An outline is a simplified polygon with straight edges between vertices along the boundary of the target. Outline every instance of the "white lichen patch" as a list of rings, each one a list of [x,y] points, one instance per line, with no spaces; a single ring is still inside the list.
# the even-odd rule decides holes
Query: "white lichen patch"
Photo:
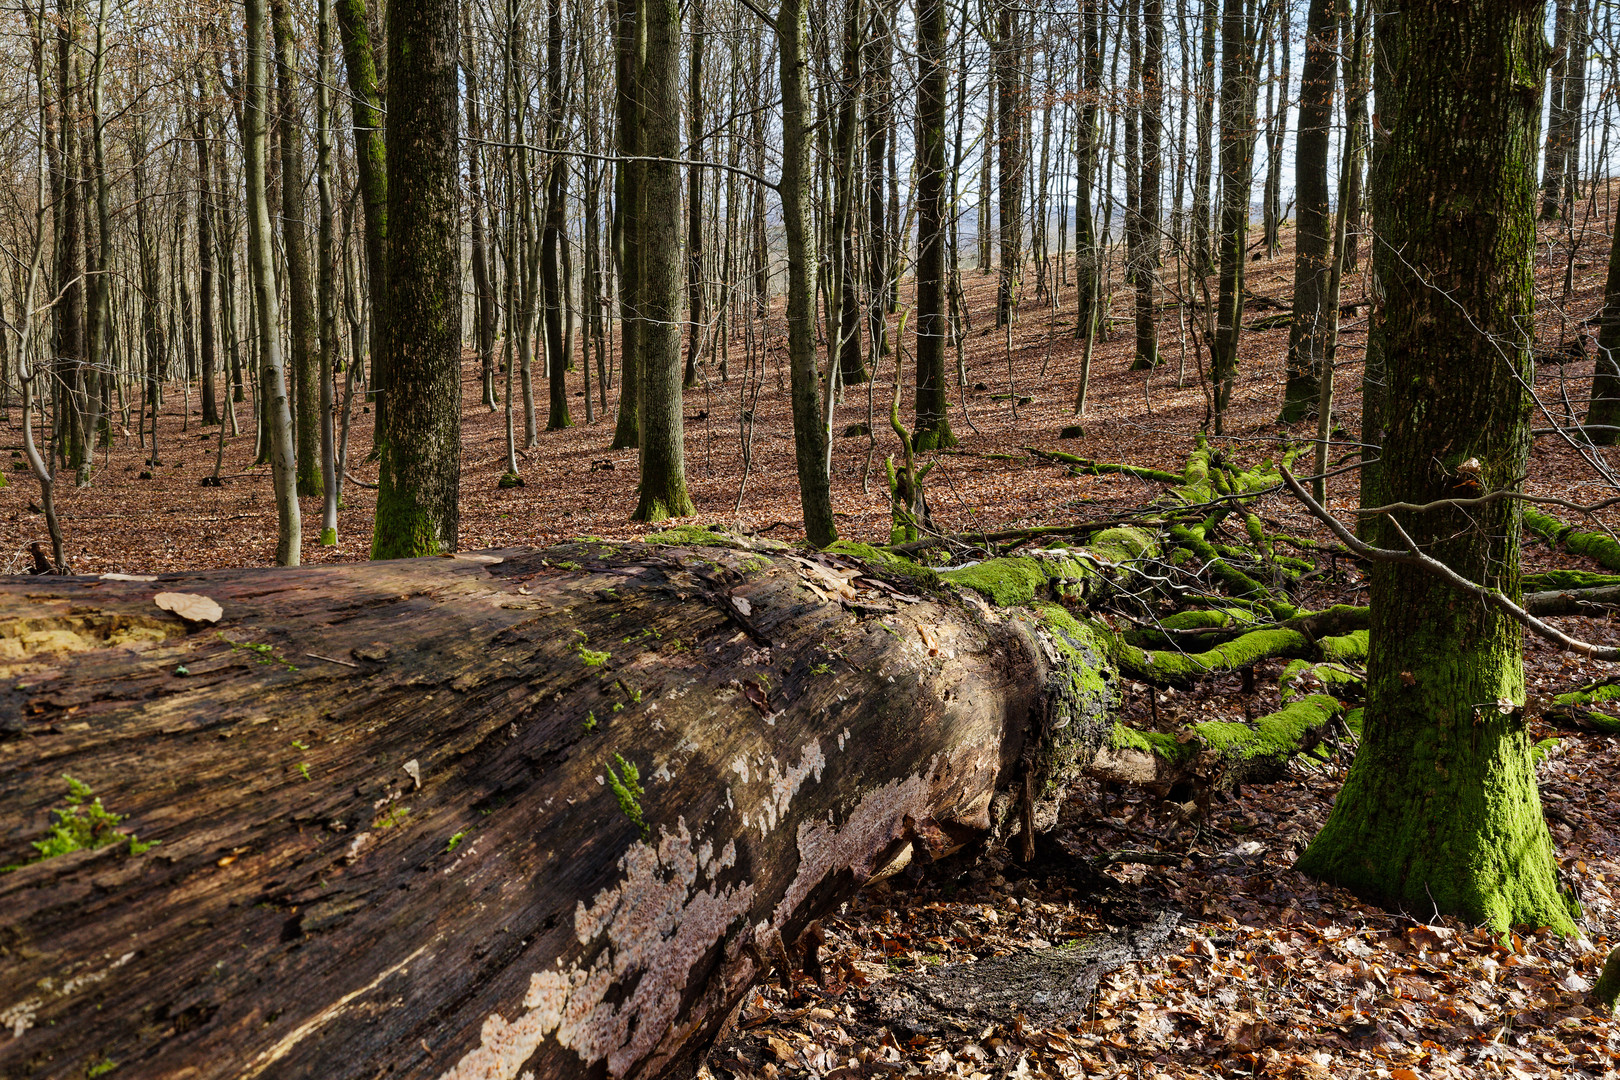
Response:
[[[662,829],[657,847],[638,841],[620,859],[621,883],[598,893],[589,907],[580,901],[575,912],[575,937],[585,946],[606,935],[607,943],[587,966],[578,962],[534,973],[522,1005],[525,1012],[510,1022],[498,1013],[488,1017],[482,1026],[480,1046],[463,1057],[441,1080],[512,1080],[549,1037],[575,1052],[587,1065],[606,1060],[610,1076],[621,1077],[663,1038],[676,1015],[694,964],[724,937],[728,927],[749,909],[755,891],[751,884],[695,890],[700,865],[709,873],[735,864],[735,845],[729,842],[718,861],[708,866],[713,844],[701,843],[695,848],[684,819],[679,819],[674,834]],[[629,991],[617,1004],[605,999],[615,986]]]
[[[760,824],[762,836],[767,835],[786,815],[789,805],[806,779],[813,774],[819,784],[826,761],[818,738],[807,743],[802,748],[800,762],[783,772],[774,758],[770,763],[768,777],[769,791],[763,803]]]

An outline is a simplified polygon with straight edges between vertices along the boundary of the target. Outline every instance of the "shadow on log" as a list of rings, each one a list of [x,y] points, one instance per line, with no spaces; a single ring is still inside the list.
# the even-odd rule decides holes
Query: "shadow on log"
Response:
[[[9,1077],[76,1077],[112,1062],[121,1076],[490,1078],[659,1075],[713,1037],[774,952],[868,879],[1017,828],[1025,776],[1049,739],[1048,662],[1026,625],[839,557],[780,558],[754,551],[594,542],[398,562],[180,574],[153,579],[38,578],[0,585],[0,866],[0,1072]],[[93,791],[104,818],[84,849],[43,859],[36,843],[73,815],[66,776]],[[224,610],[217,624],[187,622],[153,601],[159,592],[203,594]],[[1101,738],[1104,706],[1064,736]]]

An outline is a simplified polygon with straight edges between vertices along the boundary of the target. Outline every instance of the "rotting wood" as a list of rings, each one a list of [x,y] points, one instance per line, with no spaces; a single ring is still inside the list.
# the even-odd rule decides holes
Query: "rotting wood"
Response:
[[[1017,817],[1014,793],[1051,726],[1041,690],[1048,665],[1022,621],[987,617],[943,595],[913,595],[878,617],[811,595],[798,564],[745,550],[589,543],[372,564],[163,575],[150,583],[70,577],[0,585],[0,784],[8,792],[0,864],[23,864],[1,876],[0,1069],[7,1075],[75,1077],[105,1058],[127,1076],[369,1076],[378,1072],[451,1078],[568,1075],[588,1066],[614,1076],[655,1076],[707,1039],[758,976],[759,943],[797,939],[811,919],[890,866],[942,856]],[[134,856],[123,843],[28,863],[67,791],[64,774],[86,784],[152,848]],[[208,595],[224,609],[217,626],[191,627],[153,602],[165,590]]]

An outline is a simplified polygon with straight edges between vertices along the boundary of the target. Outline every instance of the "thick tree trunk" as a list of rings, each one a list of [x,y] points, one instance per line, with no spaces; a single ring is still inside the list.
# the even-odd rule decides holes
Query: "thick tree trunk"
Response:
[[[381,559],[456,551],[458,541],[460,469],[460,384],[461,270],[459,224],[459,20],[455,0],[392,0],[388,12],[389,69],[410,91],[389,102],[388,133],[389,234],[387,284],[392,325],[387,339],[390,405],[383,431],[372,557]]]
[[[996,140],[999,242],[999,274],[997,300],[997,326],[1009,324],[1020,300],[1023,264],[1022,234],[1024,158],[1023,123],[1023,12],[1009,0],[994,0],[997,17],[993,64],[996,83]]]
[[[546,370],[549,390],[547,431],[571,427],[566,374],[571,357],[565,346],[564,322],[567,317],[565,297],[567,282],[562,270],[561,246],[566,242],[566,196],[568,165],[566,158],[552,154],[546,162],[546,195],[541,254],[543,293]],[[562,0],[552,0],[547,15],[546,81],[548,102],[547,121],[547,144],[556,149],[564,139],[565,108],[562,63],[563,45]]]
[[[215,316],[216,279],[212,230],[213,210],[213,173],[207,127],[207,112],[199,111],[195,119],[194,138],[198,169],[198,194],[196,215],[197,261],[199,284],[199,321],[201,368],[201,395],[202,423],[206,426],[222,423],[217,400],[217,363]]]
[[[1462,477],[1475,467],[1483,490],[1511,490],[1519,484],[1529,447],[1530,333],[1534,314],[1535,158],[1541,81],[1546,61],[1539,1],[1406,4],[1393,46],[1398,106],[1382,123],[1393,133],[1379,193],[1379,242],[1403,254],[1384,281],[1387,388],[1382,483],[1391,497],[1419,504],[1474,490]],[[1503,931],[1516,924],[1573,929],[1568,907],[1558,891],[1552,842],[1541,814],[1528,735],[1520,713],[1524,700],[1521,628],[1496,610],[1461,601],[1451,586],[1414,565],[1380,563],[1371,572],[1371,625],[1364,740],[1327,824],[1300,861],[1299,867],[1387,905],[1458,915]],[[1477,509],[1404,516],[1401,523],[1414,542],[1467,578],[1518,596],[1521,503],[1511,499]]]
[[[110,1059],[123,1075],[509,1077],[574,1075],[655,1076],[712,1035],[776,949],[884,869],[940,856],[1018,819],[1012,798],[1039,746],[1097,724],[1042,697],[1048,654],[1020,624],[927,597],[901,604],[863,578],[848,605],[812,597],[822,572],[750,551],[580,544],[538,552],[177,575],[158,580],[51,579],[0,588],[0,772],[12,811],[0,840],[0,889],[11,959],[0,971],[1,1063],[65,1078]],[[63,775],[89,786],[108,814],[89,849],[29,863],[71,788]],[[153,602],[163,592],[205,594],[224,609],[216,625],[186,625]]]
[[[609,449],[635,448],[640,445],[641,319],[642,191],[645,163],[627,160],[617,164],[615,171],[614,233],[619,265],[619,305],[621,316],[621,364],[620,395],[615,433]],[[617,140],[619,153],[628,159],[640,155],[643,126],[638,88],[646,45],[645,15],[640,0],[614,0],[615,15]]]

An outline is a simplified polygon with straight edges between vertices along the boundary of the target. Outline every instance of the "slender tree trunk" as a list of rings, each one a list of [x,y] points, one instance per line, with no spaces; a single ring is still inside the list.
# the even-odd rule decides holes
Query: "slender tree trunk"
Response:
[[[787,259],[787,292],[788,350],[796,462],[806,536],[813,545],[822,548],[838,539],[832,512],[826,448],[827,433],[821,417],[819,376],[817,371],[810,207],[810,126],[812,121],[807,80],[805,42],[806,0],[783,0],[776,18],[783,129],[780,187]]]
[[[1405,2],[1394,48],[1400,103],[1384,124],[1393,134],[1377,218],[1382,240],[1404,256],[1386,280],[1388,430],[1381,455],[1386,488],[1397,498],[1419,504],[1459,494],[1458,467],[1474,460],[1482,490],[1514,490],[1520,484],[1530,445],[1528,394],[1534,291],[1536,130],[1546,54],[1541,1]],[[1568,903],[1559,895],[1553,847],[1537,793],[1531,741],[1524,724],[1523,630],[1496,608],[1465,600],[1445,581],[1417,566],[1379,561],[1371,570],[1371,630],[1364,738],[1327,824],[1298,866],[1385,905],[1455,915],[1505,933],[1516,924],[1574,931]],[[1488,505],[1400,516],[1400,522],[1415,543],[1465,577],[1518,597],[1521,502],[1505,499]]]
[[[1099,315],[1098,309],[1102,254],[1096,231],[1096,213],[1094,181],[1097,168],[1100,140],[1099,123],[1103,58],[1102,53],[1100,0],[1083,0],[1082,9],[1083,32],[1081,68],[1082,83],[1077,124],[1075,252],[1077,301],[1076,337],[1085,340],[1094,335]],[[1082,376],[1082,387],[1077,396],[1076,413],[1084,412],[1085,380]]]
[[[1162,218],[1160,200],[1162,176],[1163,40],[1164,35],[1162,0],[1142,0],[1143,30],[1143,55],[1141,68],[1140,179],[1138,194],[1138,248],[1135,263],[1135,369],[1155,368],[1159,361],[1158,329],[1156,311],[1161,245]]]
[[[865,55],[863,65],[867,88],[865,120],[865,142],[867,185],[866,239],[870,302],[868,318],[874,356],[880,357],[888,355],[887,316],[889,312],[889,245],[886,233],[885,181],[886,144],[894,84],[892,68],[893,43],[888,0],[874,0],[870,28],[864,45]]]
[[[386,304],[389,293],[387,285],[388,190],[384,122],[375,53],[372,46],[365,0],[335,0],[334,9],[345,56],[358,182],[365,214],[366,275],[370,299],[369,337],[371,360],[367,395],[374,398],[374,426],[379,438],[373,452],[381,453],[380,437],[385,433],[389,383],[387,336],[390,326]]]
[[[945,0],[923,0],[918,16],[917,193],[918,240],[916,270],[917,334],[915,447],[919,452],[957,445],[947,414],[949,398],[944,349],[949,331],[945,299],[945,214],[944,198],[947,89],[947,10]],[[1010,174],[1003,168],[1001,179],[1005,186]],[[1003,210],[1007,204],[1003,186]]]
[[[1211,227],[1211,190],[1214,149],[1217,139],[1214,116],[1216,88],[1216,28],[1219,0],[1204,0],[1201,16],[1202,40],[1195,94],[1196,108],[1196,159],[1192,200],[1193,246],[1192,256],[1195,271],[1199,277],[1206,277],[1213,271],[1215,264]]]
[[[995,0],[997,13],[995,52],[997,163],[1000,257],[997,302],[997,326],[1003,326],[1011,321],[1019,302],[1023,265],[1022,221],[1025,160],[1023,133],[1024,98],[1022,72],[1024,48],[1022,11],[1010,0]]]
[[[386,277],[391,328],[387,339],[390,404],[381,453],[372,558],[385,559],[456,551],[459,525],[461,262],[459,227],[459,24],[456,0],[390,0],[388,12],[389,70],[396,86],[411,88],[390,100],[387,133],[389,246]]]
[[[1572,32],[1573,0],[1556,0],[1554,59],[1549,80],[1550,97],[1541,190],[1541,219],[1554,220],[1558,216],[1562,201],[1562,189],[1568,145],[1566,139],[1569,117],[1567,101],[1571,63],[1571,47],[1576,35]]]
[[[196,219],[197,246],[196,250],[199,285],[199,323],[201,370],[201,399],[202,421],[205,426],[221,423],[217,394],[218,359],[216,348],[216,280],[213,229],[213,171],[205,111],[199,111],[195,118],[194,143],[197,158],[198,192]],[[199,85],[199,99],[204,96]]]
[[[1287,130],[1292,50],[1290,4],[1282,3],[1277,7],[1278,29],[1268,53],[1268,68],[1274,81],[1268,84],[1267,167],[1263,204],[1263,237],[1267,258],[1275,257],[1280,247],[1280,229],[1283,218],[1281,199],[1281,177],[1284,166],[1282,154]]]
[[[640,445],[641,333],[643,325],[641,287],[643,183],[645,163],[627,160],[620,162],[615,171],[614,231],[618,255],[621,326],[621,376],[617,425],[610,449],[634,448]],[[616,19],[616,91],[618,151],[627,159],[642,154],[641,138],[644,132],[638,87],[646,46],[644,0],[614,0]]]
[[[247,193],[248,253],[259,346],[259,394],[268,418],[266,430],[278,516],[277,565],[298,566],[301,555],[301,524],[296,485],[292,422],[280,342],[280,305],[273,262],[270,214],[266,189],[266,150],[269,102],[269,53],[264,0],[246,0],[246,70],[244,74],[243,137]]]
[[[339,344],[335,294],[336,246],[332,170],[333,136],[330,80],[332,76],[331,0],[317,0],[316,173],[319,213],[317,244],[317,276],[319,347],[320,460],[323,490],[323,507],[320,543],[324,546],[335,546],[342,481],[334,413],[335,385]],[[346,431],[348,398],[346,394],[344,423]]]
[[[1596,344],[1596,362],[1585,423],[1589,425],[1585,432],[1597,445],[1612,446],[1620,442],[1620,211],[1617,211],[1616,224],[1611,243],[1605,287],[1605,297]]]
[[[462,8],[463,78],[466,84],[466,108],[469,143],[467,150],[468,196],[471,237],[471,263],[475,293],[475,337],[480,361],[482,404],[492,410],[496,407],[494,345],[496,324],[494,287],[491,280],[489,246],[486,234],[486,200],[483,176],[483,152],[478,143],[484,136],[478,104],[479,85],[471,22],[471,0]]]
[[[683,386],[689,388],[697,384],[697,365],[706,328],[704,273],[704,233],[702,192],[703,172],[699,165],[688,166],[687,215],[687,316],[689,335]],[[702,159],[705,116],[702,79],[705,32],[704,0],[691,0],[691,41],[689,47],[688,88],[688,138],[690,159],[695,162]]]
[[[269,0],[277,55],[277,80],[281,162],[281,198],[282,246],[286,269],[285,287],[290,304],[290,364],[293,375],[297,461],[297,487],[299,496],[319,497],[323,490],[320,456],[318,329],[312,287],[305,217],[307,203],[304,187],[305,172],[300,129],[295,113],[293,80],[297,64],[290,15],[286,0]]]
[[[573,426],[569,408],[567,381],[568,355],[565,349],[565,281],[562,275],[560,246],[565,242],[565,199],[568,168],[566,159],[559,155],[549,155],[546,161],[546,204],[541,256],[544,297],[546,360],[549,394],[547,430],[558,430]],[[546,61],[548,109],[546,123],[548,145],[555,149],[563,143],[565,114],[562,64],[563,36],[561,0],[549,0]]]
[[[1222,434],[1236,374],[1244,305],[1245,271],[1253,166],[1259,19],[1256,0],[1225,0],[1222,31],[1222,79],[1220,91],[1221,179],[1219,246],[1220,263],[1219,296],[1212,364],[1214,391],[1214,433]]]
[[[1302,67],[1296,160],[1296,249],[1294,273],[1294,298],[1283,402],[1279,421],[1291,425],[1313,413],[1319,392],[1318,375],[1338,313],[1328,307],[1328,281],[1332,251],[1328,173],[1329,154],[1340,24],[1343,19],[1344,0],[1312,0],[1307,15],[1304,58]]]

